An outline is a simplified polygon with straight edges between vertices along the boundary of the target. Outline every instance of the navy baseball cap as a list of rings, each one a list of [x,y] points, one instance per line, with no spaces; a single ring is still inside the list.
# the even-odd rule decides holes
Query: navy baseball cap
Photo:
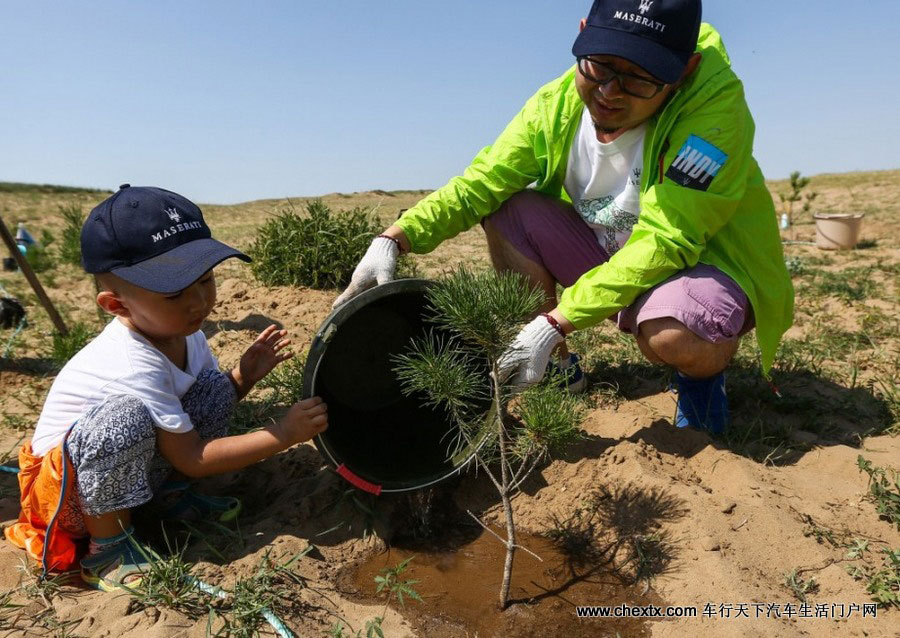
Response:
[[[670,84],[678,80],[689,59],[696,49],[702,11],[701,0],[595,0],[592,6],[584,27],[575,41],[572,51],[576,57],[591,55],[609,55],[623,58],[639,66],[662,82]]]
[[[234,257],[250,262],[248,256],[212,238],[199,207],[181,195],[156,187],[133,187],[124,183],[118,191],[93,209],[84,223],[81,234],[82,262],[87,273],[112,273],[137,286],[154,292],[169,294],[185,289],[223,260]]]

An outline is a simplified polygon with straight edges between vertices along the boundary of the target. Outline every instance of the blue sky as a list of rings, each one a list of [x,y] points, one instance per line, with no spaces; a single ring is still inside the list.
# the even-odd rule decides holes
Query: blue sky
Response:
[[[14,2],[1,0],[0,180],[115,188],[121,182],[167,187],[204,203],[230,203],[266,197],[299,196],[372,189],[435,188],[462,170],[480,148],[490,143],[533,92],[573,63],[570,51],[580,18],[588,13],[590,0],[456,0],[449,2],[389,0],[311,2],[153,1]],[[899,3],[886,0],[791,2],[768,0],[706,0],[703,17],[721,31],[757,122],[756,155],[767,177],[783,177],[796,168],[806,174],[900,167]]]

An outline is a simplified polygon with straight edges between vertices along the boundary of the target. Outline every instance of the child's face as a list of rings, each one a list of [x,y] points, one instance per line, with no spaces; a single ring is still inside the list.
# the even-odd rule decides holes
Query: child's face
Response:
[[[188,336],[199,330],[203,322],[213,309],[216,299],[216,283],[212,269],[187,288],[175,294],[161,294],[131,285],[117,286],[116,295],[125,312],[116,314],[123,318],[133,328],[153,341],[161,341]]]

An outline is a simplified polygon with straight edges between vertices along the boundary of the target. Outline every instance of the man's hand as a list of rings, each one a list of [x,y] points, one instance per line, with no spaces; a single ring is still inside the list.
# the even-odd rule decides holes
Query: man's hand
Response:
[[[292,405],[285,416],[276,423],[277,431],[276,435],[282,442],[288,446],[309,440],[327,429],[328,423],[327,406],[321,398],[316,396],[298,402]]]
[[[278,329],[276,325],[272,324],[264,330],[242,356],[237,367],[231,371],[231,377],[238,393],[239,399],[246,395],[253,386],[279,364],[292,357],[293,353],[282,350],[292,342],[286,337],[287,331]]]
[[[498,362],[501,381],[508,379],[513,386],[522,387],[539,382],[544,376],[553,349],[564,340],[562,333],[545,315],[539,315],[523,328]]]
[[[396,241],[385,237],[375,237],[365,254],[354,270],[350,283],[344,292],[335,299],[331,308],[337,307],[356,296],[365,290],[379,284],[383,284],[393,279],[400,250]]]

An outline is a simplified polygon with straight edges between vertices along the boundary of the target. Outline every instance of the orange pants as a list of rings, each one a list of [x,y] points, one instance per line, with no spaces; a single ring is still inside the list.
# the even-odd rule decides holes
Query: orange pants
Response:
[[[78,503],[74,469],[65,452],[65,440],[43,457],[33,456],[30,442],[25,443],[19,451],[19,483],[21,495],[21,510],[17,523],[5,529],[6,538],[41,563],[45,573],[52,571],[65,571],[72,568],[81,557],[85,544],[76,542],[87,535]]]

